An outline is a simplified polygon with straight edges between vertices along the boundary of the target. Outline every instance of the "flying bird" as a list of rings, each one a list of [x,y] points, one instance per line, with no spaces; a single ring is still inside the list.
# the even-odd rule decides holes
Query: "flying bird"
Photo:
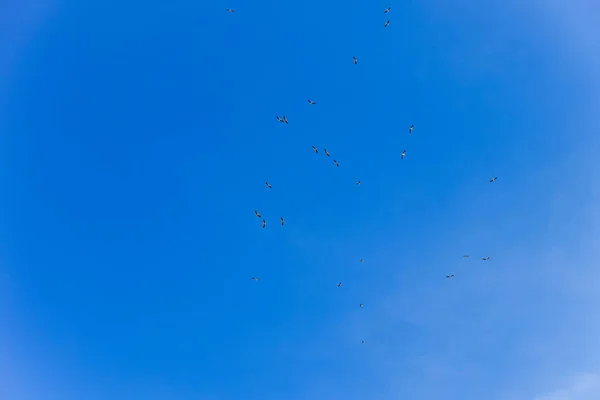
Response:
[[[342,285],[342,282],[340,282],[336,285],[339,287],[343,286]]]
[[[259,281],[259,278],[257,277],[252,277],[251,279],[255,281]]]
[[[254,210],[255,214],[258,218],[262,218],[261,214],[256,210],[255,211]]]
[[[276,116],[278,122],[284,122],[284,120],[278,116]]]
[[[454,277],[454,274],[450,274],[452,275],[448,275],[445,277],[449,279]]]
[[[287,125],[289,123],[285,115],[283,117],[283,123],[284,121]]]
[[[392,7],[388,7],[385,11],[384,9],[384,13],[386,13],[390,12],[391,8]]]
[[[356,65],[358,61],[356,57],[354,55],[353,57],[353,61],[355,65]]]
[[[266,184],[266,185],[270,190],[272,187],[272,186],[268,181],[264,183]]]
[[[366,340],[362,340],[361,343],[363,344],[367,343]]]
[[[284,227],[284,224],[285,222],[283,217],[280,217],[282,227],[283,225]]]
[[[389,26],[390,21],[389,20],[385,22],[384,27],[385,27]]]
[[[485,261],[489,260],[490,257],[486,257],[482,258],[483,261]]]
[[[330,157],[330,155],[328,151],[326,150],[328,149],[324,149],[324,152],[326,156]]]
[[[364,262],[364,259],[361,258],[360,261],[361,263]]]
[[[314,105],[317,103],[313,101],[309,99],[309,101],[308,99],[309,104]]]
[[[262,219],[262,228],[266,228],[266,224],[267,226],[266,221],[265,219]]]
[[[412,124],[409,129],[409,133],[411,133],[412,132],[414,128],[414,124]]]
[[[361,183],[361,182],[359,179],[356,183],[356,185],[360,185]]]
[[[234,13],[235,11],[232,9],[227,8],[226,11],[230,13]]]
[[[467,255],[463,255],[463,258],[468,258],[471,256]]]
[[[403,159],[404,158],[406,154],[406,150],[403,150],[401,154],[401,159]]]
[[[339,164],[337,160],[334,160],[335,165],[338,167],[339,167]]]
[[[359,307],[361,307],[362,309],[363,305],[362,302],[361,304],[360,302]]]
[[[490,179],[490,183],[492,183],[496,181],[497,179],[497,177],[492,177],[494,178]]]
[[[313,151],[317,154],[318,154],[318,149],[314,146],[312,146]]]

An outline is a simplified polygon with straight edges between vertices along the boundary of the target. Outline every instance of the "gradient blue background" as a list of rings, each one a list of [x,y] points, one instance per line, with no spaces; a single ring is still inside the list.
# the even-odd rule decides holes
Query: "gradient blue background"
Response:
[[[600,6],[591,1],[474,1],[470,0],[285,2],[263,1],[127,1],[8,0],[0,5],[0,170],[0,398],[11,400],[190,399],[301,400],[305,399],[592,400],[600,398],[599,274],[594,255],[598,247],[598,109]],[[268,229],[261,229],[255,208],[267,219]],[[275,115],[287,115],[290,125],[276,123]]]

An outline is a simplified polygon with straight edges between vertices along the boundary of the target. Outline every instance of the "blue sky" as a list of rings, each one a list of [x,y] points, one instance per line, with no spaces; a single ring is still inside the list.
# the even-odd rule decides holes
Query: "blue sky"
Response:
[[[0,53],[1,211],[0,238],[0,397],[13,400],[62,399],[300,400],[307,399],[590,400],[600,398],[599,279],[594,253],[599,239],[597,136],[598,82],[598,5],[582,0],[570,2],[513,1],[305,2],[178,1],[174,2],[26,1],[1,4]],[[268,227],[262,230],[254,209],[267,218]],[[322,153],[325,147],[340,164],[339,169]],[[290,125],[276,123],[275,115],[287,115]]]

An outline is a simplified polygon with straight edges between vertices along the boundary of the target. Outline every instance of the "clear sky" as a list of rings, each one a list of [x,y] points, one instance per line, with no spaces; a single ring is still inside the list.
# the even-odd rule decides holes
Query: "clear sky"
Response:
[[[7,0],[0,7],[0,398],[10,400],[235,400],[394,399],[431,400],[597,400],[600,396],[600,274],[595,256],[600,236],[598,148],[600,6],[592,1],[441,0],[403,1],[129,1]],[[258,210],[268,223],[264,230],[253,210]],[[276,116],[286,115],[290,124],[277,123]]]

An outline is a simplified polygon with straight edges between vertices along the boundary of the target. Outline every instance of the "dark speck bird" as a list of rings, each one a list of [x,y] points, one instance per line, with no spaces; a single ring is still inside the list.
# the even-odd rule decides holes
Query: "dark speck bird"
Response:
[[[328,149],[324,149],[324,152],[326,156],[330,157],[330,153],[326,150]]]
[[[287,124],[290,122],[288,121],[286,116],[284,114],[283,118],[283,122],[285,122]]]
[[[390,21],[389,20],[385,22],[384,27],[385,27],[389,26]]]
[[[403,159],[404,158],[406,154],[406,150],[403,150],[401,154],[401,159]]]
[[[280,217],[281,225],[284,226],[285,222],[283,217]]]
[[[445,277],[449,279],[454,277],[454,274],[450,274],[452,275],[448,275]]]
[[[361,343],[361,344],[365,344],[368,342],[366,340],[362,340]]]
[[[265,219],[262,219],[262,228],[266,228],[266,226],[267,224]]]
[[[361,258],[360,261],[361,263],[364,262],[364,259]]]
[[[334,160],[335,165],[338,167],[339,167],[339,164],[337,160]]]
[[[259,278],[257,277],[252,277],[251,279],[255,281],[259,281]]]
[[[276,116],[278,122],[284,122],[283,119],[278,116]]]
[[[255,211],[254,210],[255,214],[258,218],[262,218],[261,214],[256,210]]]
[[[463,258],[468,258],[471,256],[467,255],[463,255]]]
[[[409,129],[409,133],[413,133],[412,132],[414,128],[414,124],[412,124]]]
[[[270,190],[272,187],[272,186],[268,181],[264,183],[266,184],[266,185]]]
[[[336,285],[339,287],[343,286],[342,285],[342,282],[340,282]]]
[[[309,101],[308,99],[309,104],[314,105],[317,103],[313,101],[309,99]]]
[[[383,13],[389,13],[391,9],[391,7],[389,7],[383,11],[385,12]]]
[[[490,183],[492,183],[496,181],[497,179],[497,177],[492,177],[494,178],[490,179]]]
[[[359,179],[356,183],[356,185],[360,185],[361,183],[361,182]]]
[[[483,261],[485,261],[489,260],[490,257],[486,257],[482,258]]]
[[[317,154],[318,154],[318,149],[314,146],[312,146],[313,151]]]
[[[356,65],[358,61],[356,57],[354,55],[353,57],[353,61],[355,65]]]
[[[232,9],[227,8],[226,11],[230,13],[234,13],[235,11]]]
[[[359,307],[361,307],[362,309],[363,305],[362,302],[361,304],[360,302]]]

